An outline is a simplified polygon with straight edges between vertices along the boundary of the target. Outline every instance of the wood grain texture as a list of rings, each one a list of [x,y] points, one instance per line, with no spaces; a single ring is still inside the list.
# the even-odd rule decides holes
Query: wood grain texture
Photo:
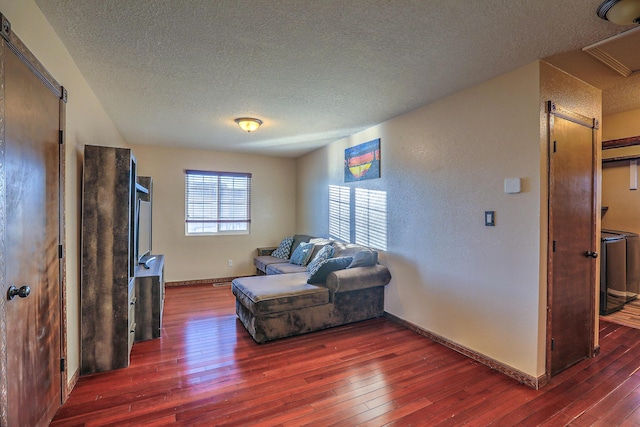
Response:
[[[603,320],[622,325],[640,329],[640,300],[636,299],[625,304],[623,308],[620,310],[605,316],[600,316],[600,319]]]
[[[64,90],[17,36],[9,30],[9,41],[0,40],[0,79],[3,83],[0,88],[0,192],[2,199],[0,206],[0,287],[5,294],[11,284],[7,282],[6,270],[17,267],[6,262],[7,256],[15,247],[7,237],[13,235],[14,226],[7,217],[7,192],[20,186],[29,187],[44,169],[50,172],[52,165],[57,171],[58,191],[53,188],[48,188],[46,204],[48,209],[57,203],[52,198],[58,198],[57,208],[64,206],[64,158],[52,153],[53,146],[57,146],[56,129],[65,130],[65,102],[59,101],[59,108],[54,108],[53,99],[62,99]],[[13,318],[12,309],[7,310],[6,301],[3,297],[0,303],[0,425],[23,424],[46,424],[60,404],[60,389],[64,400],[66,396],[64,386],[66,382],[59,373],[59,357],[66,347],[64,332],[60,325],[60,317],[64,318],[65,309],[64,292],[65,259],[57,261],[57,243],[64,245],[64,210],[46,213],[46,229],[53,234],[54,218],[59,218],[59,242],[48,236],[45,243],[54,246],[56,262],[52,260],[51,246],[45,255],[35,256],[42,259],[45,266],[37,283],[45,282],[33,288],[31,298],[39,301],[31,306],[30,328],[35,324],[38,343],[34,345],[39,355],[18,355],[19,363],[27,367],[27,373],[19,372],[12,363],[20,349],[11,343],[7,346],[8,334],[16,335],[22,333],[14,327],[16,322],[28,323],[22,318]],[[11,135],[13,127],[26,124],[30,129],[30,138],[20,139],[20,150],[36,141],[48,146],[44,159],[35,160],[37,148],[31,156],[36,165],[29,173],[29,177],[18,182],[11,180],[11,165],[16,163],[11,146]],[[29,404],[20,400],[16,409],[15,396],[19,394],[9,383],[9,377],[31,377],[19,383],[19,388],[26,388],[33,383],[30,379],[38,376],[45,379],[43,383],[35,380],[36,385],[29,397]],[[19,69],[18,82],[10,70],[16,67],[6,66],[9,57],[15,58],[29,70]],[[26,104],[27,108],[20,108],[19,124],[10,116],[15,107]],[[23,91],[24,99],[18,103],[12,96],[16,89]],[[17,421],[13,414],[28,411],[28,417]],[[43,206],[39,207],[28,205],[26,211],[44,210]],[[52,117],[36,117],[46,109]],[[46,173],[48,187],[51,182],[52,174]],[[53,277],[59,265],[59,276],[57,282]],[[9,25],[7,18],[1,15],[3,24]],[[25,84],[24,78],[38,81]],[[34,246],[31,250],[37,252],[41,249]],[[43,230],[36,230],[36,234],[44,234]]]
[[[603,141],[602,142],[602,150],[608,149],[626,147],[640,145],[640,136],[635,136],[631,137],[625,138]]]
[[[594,121],[587,118],[569,116],[565,114],[550,117],[549,192],[548,291],[547,340],[547,371],[552,376],[572,365],[592,355],[594,345],[596,260],[585,255],[589,251],[599,251],[595,239],[595,210],[596,206],[595,189],[595,132],[588,124]]]
[[[129,149],[86,145],[84,153],[82,220],[81,320],[81,375],[125,367],[129,365],[129,349],[128,338],[133,321],[134,310],[130,310],[130,296],[133,292],[133,270],[129,268],[131,260],[131,200],[133,176],[133,157]]]
[[[136,326],[135,333],[135,342],[158,338],[161,336],[162,319],[164,299],[164,255],[154,255],[155,259],[149,262],[150,269],[145,269],[142,265],[138,265],[135,270],[135,292],[136,296],[135,313]]]
[[[60,223],[60,190],[59,135],[60,107],[58,97],[20,56],[15,55],[13,48],[4,58],[5,133],[6,143],[5,166],[6,189],[3,199],[6,211],[6,286],[29,286],[30,294],[25,298],[15,298],[6,302],[8,408],[8,425],[47,425],[60,405],[61,398],[60,349],[60,306],[60,265],[58,254]]]
[[[385,312],[385,317],[429,339],[445,346],[451,349],[483,364],[524,384],[534,389],[538,389],[546,385],[548,379],[546,375],[537,378],[484,355],[466,347],[460,345],[444,337],[427,330],[389,313]]]
[[[7,369],[7,336],[6,313],[6,298],[0,298],[0,425],[8,425],[8,392]],[[4,90],[0,90],[0,195],[6,194],[6,160],[5,117],[5,95]],[[6,207],[4,202],[0,202],[0,287],[3,293],[7,290],[8,286],[6,282],[6,261],[5,257],[6,249]],[[0,37],[0,80],[5,81],[5,59],[7,54],[6,41]],[[4,18],[0,13],[0,19],[4,20]],[[4,196],[0,200],[4,201]]]
[[[234,279],[245,276],[234,276],[230,277],[214,278],[182,281],[165,282],[165,287],[193,286],[196,285],[211,285],[209,284],[218,285],[227,285],[231,283]]]
[[[379,318],[259,345],[251,339],[234,315],[234,300],[229,287],[208,286],[167,288],[162,338],[135,344],[129,368],[82,377],[52,422],[51,426],[115,426],[162,425],[271,426],[333,425],[394,426],[423,425],[435,426],[536,425],[613,425],[637,422],[640,395],[640,331],[602,321],[600,332],[601,353],[562,372],[541,390],[535,390],[384,318]]]

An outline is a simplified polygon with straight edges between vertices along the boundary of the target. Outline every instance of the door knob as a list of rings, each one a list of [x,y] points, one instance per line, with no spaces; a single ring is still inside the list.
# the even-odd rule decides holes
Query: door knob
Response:
[[[598,257],[598,253],[593,251],[586,251],[586,257],[594,258],[594,259]]]
[[[30,293],[30,287],[28,286],[23,286],[19,288],[19,289],[14,286],[10,286],[7,293],[7,298],[10,300],[14,299],[15,296],[19,296],[21,298],[26,298]]]

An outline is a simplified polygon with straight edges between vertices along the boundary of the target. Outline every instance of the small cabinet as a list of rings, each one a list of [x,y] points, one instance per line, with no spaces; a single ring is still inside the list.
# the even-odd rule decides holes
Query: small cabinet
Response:
[[[135,335],[136,324],[135,313],[135,309],[137,298],[135,294],[135,282],[133,278],[129,281],[129,311],[128,316],[129,320],[128,341],[128,350],[130,355],[132,347],[134,343]]]
[[[138,342],[161,337],[162,319],[164,300],[164,255],[151,255],[152,258],[145,264],[150,268],[145,268],[144,265],[137,265],[135,272],[135,292],[136,296],[135,313],[136,326],[135,329],[135,341]]]

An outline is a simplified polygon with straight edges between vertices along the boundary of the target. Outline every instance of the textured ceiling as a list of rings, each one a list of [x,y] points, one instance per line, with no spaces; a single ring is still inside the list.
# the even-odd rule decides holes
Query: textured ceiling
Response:
[[[598,18],[595,12],[601,0],[446,0],[216,0],[35,0],[127,142],[135,144],[150,144],[245,152],[294,157],[538,59],[553,55],[558,64],[565,60],[556,55],[565,51],[593,67],[611,72],[578,49],[625,30]],[[261,118],[265,123],[256,133],[243,133],[232,120],[242,115]],[[611,99],[605,94],[605,110],[637,108]]]

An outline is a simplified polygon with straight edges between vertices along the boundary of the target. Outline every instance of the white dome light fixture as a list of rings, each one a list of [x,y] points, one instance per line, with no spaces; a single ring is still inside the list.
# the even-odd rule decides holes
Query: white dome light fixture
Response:
[[[625,25],[640,24],[640,0],[606,0],[597,8],[597,15],[601,18],[618,25]]]
[[[241,117],[234,120],[238,125],[241,129],[249,133],[256,131],[263,123],[260,119],[247,117]]]

